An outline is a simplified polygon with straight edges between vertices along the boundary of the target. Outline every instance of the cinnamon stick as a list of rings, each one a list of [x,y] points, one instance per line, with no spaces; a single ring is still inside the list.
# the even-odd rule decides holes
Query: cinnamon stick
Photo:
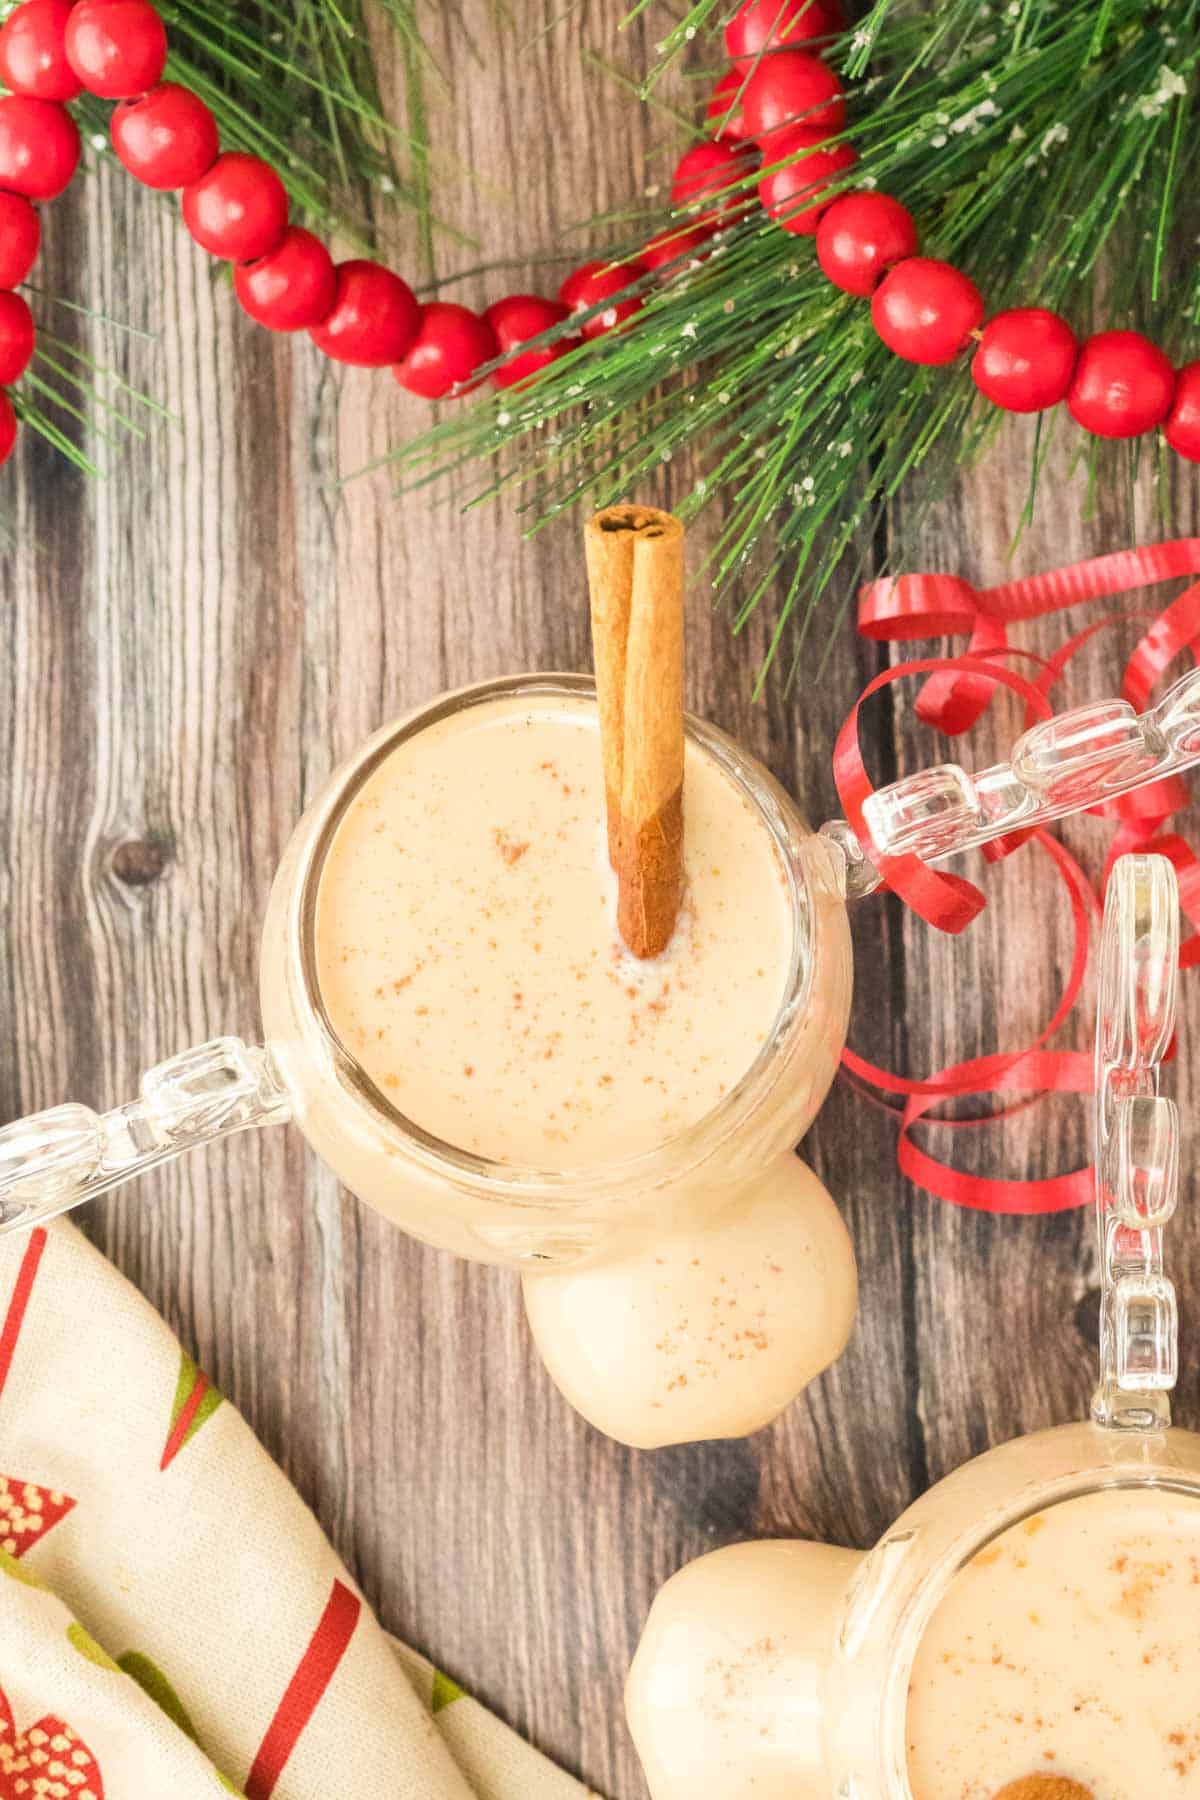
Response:
[[[618,878],[618,927],[627,947],[642,960],[661,954],[673,935],[683,888],[683,527],[673,515],[647,507],[621,506],[606,509],[589,520],[585,535],[606,800],[609,856]]]
[[[1072,1779],[1058,1775],[1037,1772],[1007,1784],[993,1796],[993,1800],[1093,1800],[1092,1791]]]

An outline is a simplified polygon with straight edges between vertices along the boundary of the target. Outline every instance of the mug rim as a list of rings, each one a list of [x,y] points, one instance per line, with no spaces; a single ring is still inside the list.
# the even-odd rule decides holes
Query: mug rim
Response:
[[[1172,1450],[1184,1440],[1192,1440],[1200,1451],[1200,1438],[1190,1431],[1170,1426],[1125,1430],[1088,1420],[1078,1420],[1011,1439],[958,1467],[918,1498],[885,1535],[875,1550],[917,1528],[922,1503],[941,1486],[983,1462],[1016,1458],[1022,1446],[1053,1441],[1061,1463],[1038,1480],[1018,1487],[997,1503],[984,1508],[971,1528],[953,1535],[902,1604],[893,1622],[894,1654],[889,1658],[884,1685],[879,1697],[884,1791],[893,1800],[916,1800],[908,1775],[907,1728],[910,1682],[920,1646],[938,1608],[960,1574],[998,1538],[1033,1516],[1105,1492],[1153,1489],[1176,1493],[1200,1503],[1200,1461],[1193,1468],[1173,1457]]]
[[[723,731],[689,714],[684,716],[687,740],[712,756],[771,835],[788,896],[792,938],[782,997],[762,1046],[739,1080],[697,1121],[648,1150],[602,1162],[548,1169],[506,1162],[463,1149],[430,1132],[390,1102],[336,1031],[322,996],[316,956],[316,919],[321,876],[339,827],[366,782],[399,745],[455,714],[500,698],[595,700],[595,680],[585,675],[552,672],[503,676],[456,689],[382,727],[330,778],[295,888],[290,953],[298,953],[301,997],[347,1098],[429,1171],[447,1180],[534,1202],[578,1197],[589,1190],[649,1188],[707,1160],[755,1110],[772,1087],[811,999],[815,965],[816,911],[794,803],[770,772]]]

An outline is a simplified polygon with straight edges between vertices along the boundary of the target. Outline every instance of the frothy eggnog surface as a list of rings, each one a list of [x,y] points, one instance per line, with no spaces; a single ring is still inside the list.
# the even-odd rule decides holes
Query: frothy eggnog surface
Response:
[[[319,883],[316,914],[317,972],[324,1008],[335,1032],[394,1107],[431,1134],[459,1148],[514,1165],[565,1169],[625,1157],[661,1144],[709,1112],[749,1068],[770,1033],[786,991],[792,950],[792,917],[787,878],[767,826],[708,752],[688,742],[685,779],[685,902],[673,941],[662,958],[639,964],[619,943],[605,837],[603,784],[596,709],[588,699],[507,696],[462,709],[397,746],[366,779],[337,827]]]
[[[1011,1528],[975,1557],[948,1590],[921,1642],[911,1681],[908,1711],[908,1775],[915,1800],[990,1800],[1009,1785],[1034,1775],[1076,1783],[1096,1800],[1161,1800],[1200,1796],[1200,1502],[1164,1489],[1113,1489],[1061,1503]]]

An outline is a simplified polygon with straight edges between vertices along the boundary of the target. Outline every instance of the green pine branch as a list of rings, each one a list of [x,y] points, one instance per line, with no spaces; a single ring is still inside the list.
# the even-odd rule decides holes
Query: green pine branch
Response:
[[[417,0],[206,0],[162,0],[171,48],[167,76],[196,90],[215,113],[223,146],[251,151],[279,168],[298,215],[316,227],[364,247],[374,239],[374,211],[401,205],[413,219],[424,265],[431,268],[435,231],[428,174],[430,144],[425,105],[425,82],[434,73],[420,36]],[[101,472],[87,443],[108,448],[130,433],[142,435],[148,415],[162,412],[150,396],[127,388],[112,370],[98,368],[83,352],[54,336],[50,300],[78,312],[67,295],[37,302],[40,354],[14,396],[23,422],[89,475]],[[377,27],[392,28],[400,45],[407,115],[404,126],[388,119],[379,87],[370,40],[372,13]],[[93,151],[108,145],[111,106],[84,96],[73,110]]]
[[[690,450],[704,473],[681,503],[687,516],[720,497],[724,516],[709,572],[716,590],[732,602],[735,630],[761,605],[773,609],[771,657],[784,652],[793,666],[818,626],[827,649],[841,611],[828,597],[836,574],[844,597],[888,500],[919,469],[923,506],[944,491],[961,463],[984,448],[1000,415],[977,398],[967,367],[925,370],[896,360],[873,336],[868,307],[835,291],[817,269],[812,239],[787,235],[753,206],[701,264],[682,263],[666,286],[643,283],[645,307],[625,332],[573,348],[530,387],[464,408],[389,458],[405,487],[450,477],[472,502],[512,491],[531,531],[580,501],[598,506],[628,495],[658,466]],[[1195,131],[1200,0],[1017,0],[1009,5],[943,0],[918,12],[881,0],[835,52],[851,90],[849,136],[861,157],[845,186],[873,185],[904,200],[920,222],[926,252],[953,260],[977,279],[991,307],[1039,303],[1062,309],[1081,333],[1099,325],[1145,328],[1179,361],[1198,354],[1200,268],[1193,255],[1200,134]],[[1039,465],[1049,432],[1071,432],[1100,466],[1156,454],[1150,446],[1097,447],[1058,413],[1035,427]],[[700,0],[666,40],[664,55],[725,13]],[[612,251],[625,255],[664,220],[657,217]]]

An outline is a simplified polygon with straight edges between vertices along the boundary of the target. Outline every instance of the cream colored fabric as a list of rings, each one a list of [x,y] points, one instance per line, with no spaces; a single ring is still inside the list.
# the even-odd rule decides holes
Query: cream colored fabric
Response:
[[[424,1661],[385,1635],[303,1503],[236,1413],[207,1383],[154,1310],[80,1234],[66,1224],[0,1240],[0,1800],[192,1800],[231,1792],[262,1800],[585,1800],[585,1792]]]

